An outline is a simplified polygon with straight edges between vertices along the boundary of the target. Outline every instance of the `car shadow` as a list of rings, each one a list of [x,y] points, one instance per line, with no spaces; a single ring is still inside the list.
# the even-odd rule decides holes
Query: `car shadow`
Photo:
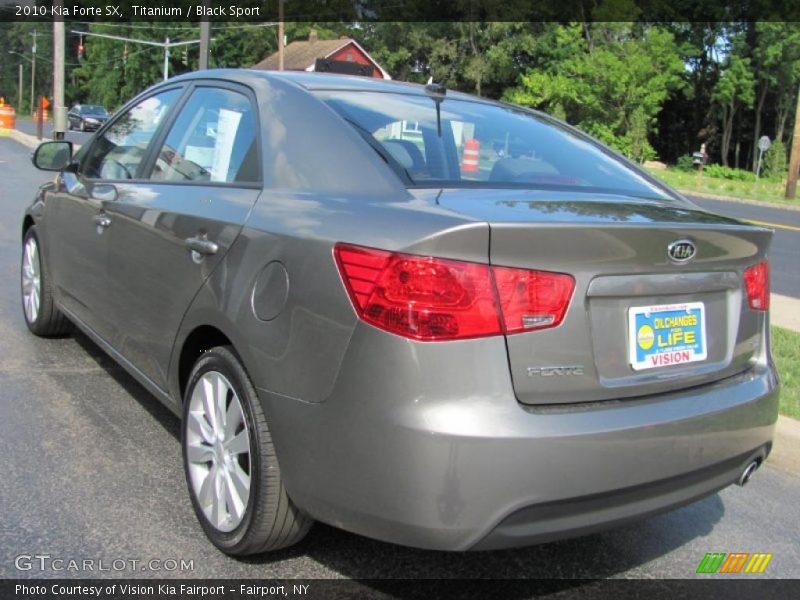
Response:
[[[71,334],[74,340],[103,370],[147,411],[159,425],[179,442],[181,434],[180,419],[152,394],[129,374],[96,344],[82,332],[76,330]]]
[[[471,552],[447,552],[416,549],[383,542],[357,535],[316,522],[304,540],[288,549],[255,556],[236,558],[238,562],[255,566],[272,564],[307,557],[348,579],[357,580],[364,597],[377,593],[397,597],[419,597],[420,589],[399,584],[397,580],[433,579],[438,580],[550,580],[542,585],[542,592],[554,592],[627,573],[668,554],[697,538],[708,535],[725,514],[724,504],[718,493],[686,507],[603,532],[566,540],[517,549]],[[180,420],[93,342],[81,333],[74,333],[74,340],[168,432],[179,442],[180,438]],[[532,590],[512,587],[503,591],[506,598],[528,597]]]

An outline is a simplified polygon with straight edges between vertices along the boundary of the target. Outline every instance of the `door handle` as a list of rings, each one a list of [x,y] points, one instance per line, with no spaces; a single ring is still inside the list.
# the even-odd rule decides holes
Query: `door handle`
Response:
[[[190,237],[185,240],[186,247],[193,252],[203,255],[212,255],[217,253],[219,248],[218,244],[203,237]]]
[[[104,213],[100,213],[95,215],[93,219],[95,224],[99,228],[106,228],[110,226],[112,222],[111,218]]]

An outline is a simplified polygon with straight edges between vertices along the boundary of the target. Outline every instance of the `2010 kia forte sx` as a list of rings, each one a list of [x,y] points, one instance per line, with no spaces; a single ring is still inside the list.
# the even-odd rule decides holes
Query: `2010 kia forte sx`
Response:
[[[33,154],[36,166],[59,173],[37,193],[22,222],[22,299],[27,326],[38,336],[62,334],[74,323],[181,418],[183,455],[190,500],[208,538],[225,553],[248,554],[285,547],[302,539],[314,519],[373,538],[430,549],[460,550],[510,547],[582,534],[688,503],[736,482],[744,483],[769,453],[777,412],[778,382],[769,351],[767,254],[771,231],[705,212],[591,138],[543,114],[449,91],[435,84],[421,86],[334,75],[221,70],[181,76],[149,89],[116,113],[74,157],[68,142],[46,142]]]

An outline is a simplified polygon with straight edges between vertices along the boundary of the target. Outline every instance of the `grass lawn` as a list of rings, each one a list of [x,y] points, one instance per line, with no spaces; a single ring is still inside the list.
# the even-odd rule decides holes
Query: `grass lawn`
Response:
[[[781,381],[780,414],[800,420],[800,334],[780,327],[772,327],[772,352],[777,365]]]
[[[671,168],[665,170],[649,169],[650,173],[676,189],[688,192],[695,191],[703,193],[790,204],[800,205],[800,198],[790,202],[784,198],[785,187],[782,182],[762,178],[755,182],[736,181],[708,176],[704,174],[698,187],[698,178],[696,172],[686,172]]]

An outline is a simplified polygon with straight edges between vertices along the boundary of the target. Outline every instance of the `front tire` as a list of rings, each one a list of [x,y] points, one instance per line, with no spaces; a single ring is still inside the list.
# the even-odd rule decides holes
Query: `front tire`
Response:
[[[28,329],[36,335],[45,337],[62,335],[70,331],[71,325],[69,321],[57,308],[54,299],[49,275],[42,257],[36,226],[32,226],[26,231],[23,241],[23,253],[21,267],[21,292],[23,312]]]
[[[185,392],[182,431],[182,443],[185,474],[193,508],[207,536],[217,548],[230,555],[246,555],[275,550],[292,545],[304,537],[313,522],[292,503],[286,492],[268,425],[254,387],[240,362],[229,347],[217,347],[203,354],[193,368]]]

